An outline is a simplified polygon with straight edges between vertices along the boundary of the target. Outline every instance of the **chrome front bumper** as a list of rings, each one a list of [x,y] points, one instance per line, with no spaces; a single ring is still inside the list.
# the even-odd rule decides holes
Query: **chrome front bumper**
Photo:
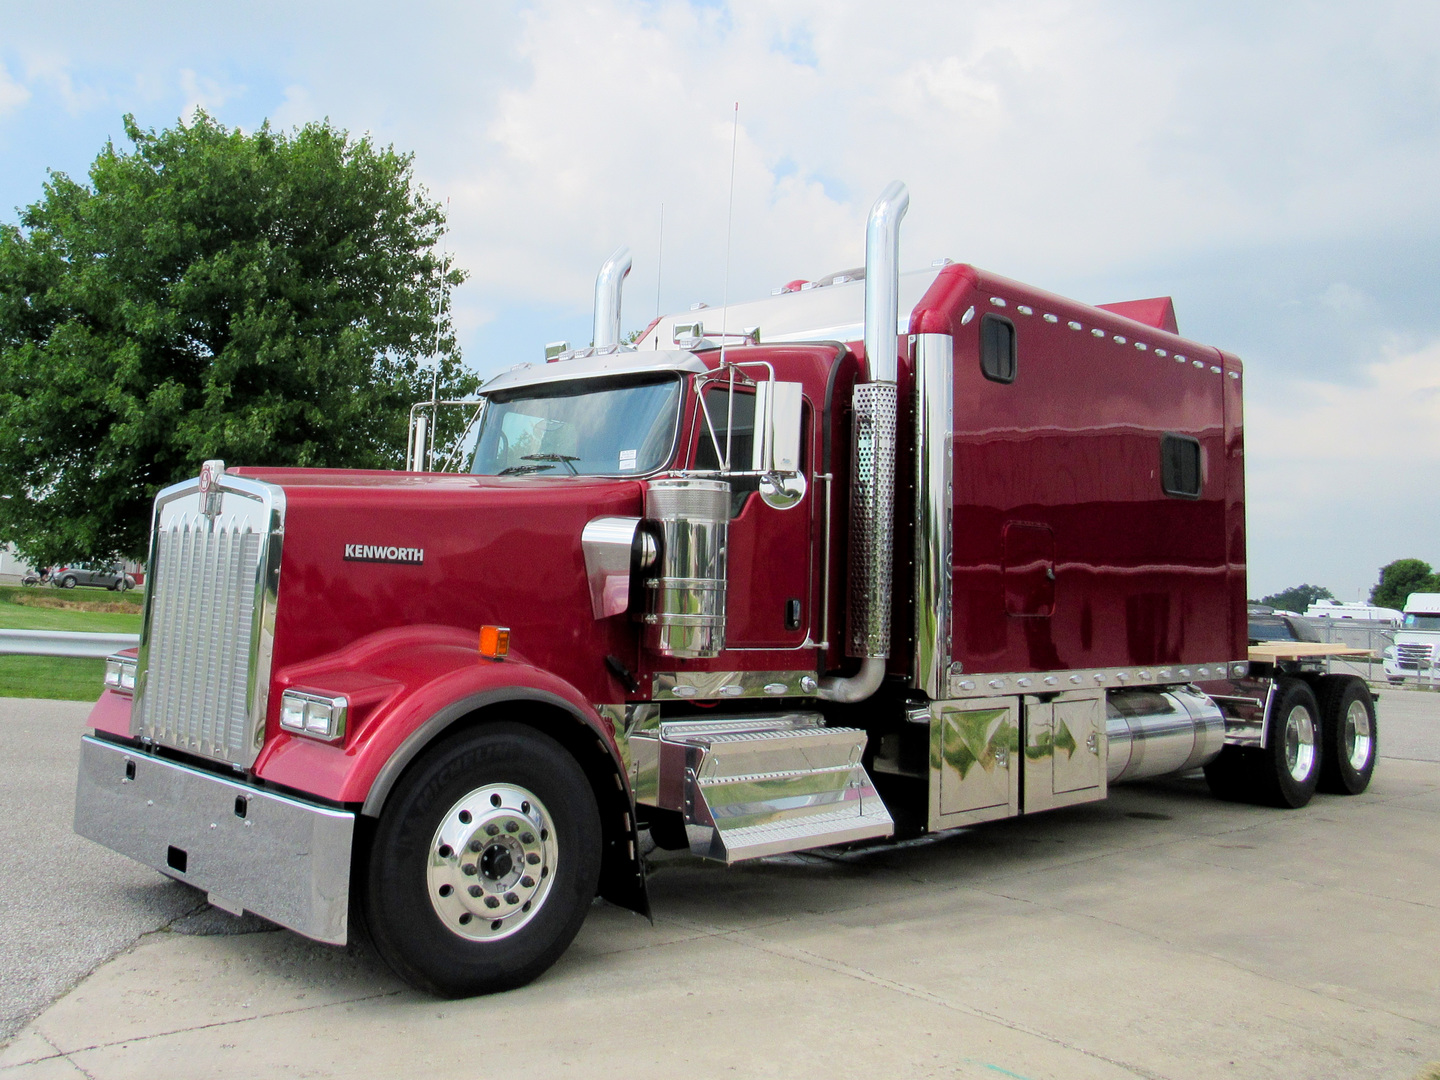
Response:
[[[86,735],[82,744],[74,829],[80,835],[207,892],[213,904],[238,914],[245,909],[304,935],[326,943],[343,944],[347,941],[350,864],[355,815],[273,794]]]

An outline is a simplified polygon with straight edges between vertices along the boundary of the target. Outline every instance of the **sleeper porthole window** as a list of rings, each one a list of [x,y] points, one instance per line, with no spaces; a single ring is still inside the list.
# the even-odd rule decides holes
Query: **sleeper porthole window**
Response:
[[[1189,436],[1165,433],[1161,442],[1161,473],[1162,489],[1166,495],[1179,498],[1196,499],[1200,497],[1203,487],[1203,462],[1202,449],[1198,440]]]

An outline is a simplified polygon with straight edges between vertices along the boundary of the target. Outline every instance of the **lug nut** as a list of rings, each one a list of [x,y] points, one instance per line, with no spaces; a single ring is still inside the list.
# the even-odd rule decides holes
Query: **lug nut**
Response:
[[[468,876],[474,876],[477,872],[475,864],[471,863],[467,863],[462,866],[462,872]]]
[[[529,865],[538,865],[541,861],[540,855],[532,852],[526,855],[526,860]]]
[[[485,899],[485,905],[490,908],[494,908],[498,907],[500,903],[499,899],[493,896],[487,896]]]
[[[512,820],[505,823],[505,830],[509,833],[513,833],[517,831],[519,827],[517,823]]]
[[[479,897],[482,893],[481,888],[477,885],[472,884],[468,889],[469,895],[472,897]]]
[[[535,843],[535,838],[533,833],[527,831],[521,835],[520,839],[522,843],[527,845]]]
[[[486,834],[493,837],[499,833],[499,827],[492,823],[486,826]]]
[[[515,893],[512,892],[506,893],[504,898],[507,903],[513,905],[519,903],[518,897]]]
[[[478,853],[482,847],[481,841],[477,839],[472,839],[469,844],[469,850]]]
[[[520,881],[520,885],[525,888],[533,888],[535,884],[534,879],[526,874]]]

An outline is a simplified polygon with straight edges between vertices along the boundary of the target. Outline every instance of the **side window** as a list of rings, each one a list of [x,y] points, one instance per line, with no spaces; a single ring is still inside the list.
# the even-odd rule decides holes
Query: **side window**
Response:
[[[1167,433],[1161,439],[1161,474],[1162,488],[1165,494],[1173,497],[1195,499],[1200,497],[1203,485],[1202,451],[1199,441],[1192,437]]]
[[[745,470],[750,469],[753,453],[755,398],[753,393],[735,393],[732,406],[729,387],[717,385],[705,389],[705,408],[714,427],[714,440],[702,415],[699,419],[694,468],[705,470],[719,470],[722,464],[715,445],[718,441],[721,456],[725,453],[728,430],[730,460],[732,469]],[[731,518],[741,513],[751,493],[759,490],[759,477],[731,477]]]
[[[1006,318],[993,314],[985,314],[981,321],[981,367],[985,378],[1002,383],[1011,383],[1015,380],[1017,368],[1016,332],[1013,324]]]
[[[731,467],[743,470],[750,469],[753,452],[755,399],[751,393],[735,393],[732,416],[729,389],[723,386],[712,386],[705,390],[705,408],[714,427],[715,440],[711,439],[709,429],[702,416],[700,420],[700,435],[695,457],[695,467],[699,469],[720,469],[721,463],[714,444],[719,443],[720,454],[725,454],[727,429],[729,433]]]

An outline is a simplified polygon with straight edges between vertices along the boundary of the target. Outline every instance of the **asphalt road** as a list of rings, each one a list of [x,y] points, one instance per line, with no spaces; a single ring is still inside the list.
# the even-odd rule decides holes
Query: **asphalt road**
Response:
[[[1139,1076],[1411,1077],[1440,1056],[1440,1011],[1433,985],[1440,949],[1434,898],[1440,891],[1440,771],[1440,712],[1440,694],[1386,690],[1382,697],[1379,774],[1370,794],[1358,799],[1324,797],[1295,814],[1215,802],[1195,780],[1121,787],[1101,803],[866,852],[791,856],[729,869],[666,854],[652,872],[653,925],[601,903],[555,971],[528,989],[474,1002],[439,1003],[404,989],[371,957],[276,932],[243,939],[211,936],[264,928],[208,909],[199,894],[71,834],[76,749],[87,705],[0,699],[9,752],[0,763],[0,1038],[10,1035],[106,960],[126,952],[58,1003],[0,1055],[0,1073],[110,1077],[201,1074],[179,1064],[205,1060],[204,1075],[392,1075],[426,1060],[438,1076],[475,1076],[474,1037],[533,1075],[738,1075]]]

